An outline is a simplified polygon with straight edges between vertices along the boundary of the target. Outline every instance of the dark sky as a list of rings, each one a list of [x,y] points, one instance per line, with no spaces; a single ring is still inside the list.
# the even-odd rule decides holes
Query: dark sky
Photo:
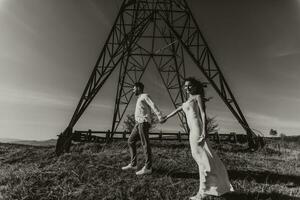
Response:
[[[0,138],[44,139],[53,138],[66,127],[73,113],[83,89],[116,16],[120,0],[0,0],[0,110]],[[228,0],[224,1],[216,0],[188,0],[189,4],[202,31],[251,127],[260,130],[266,135],[271,128],[277,129],[279,133],[290,134],[299,134],[300,128],[300,92],[300,81],[298,77],[300,73],[300,0]],[[79,122],[76,128],[106,130],[110,128],[115,92],[111,90],[116,84],[116,79],[112,78],[105,86]],[[168,97],[162,87],[158,74],[150,68],[143,80],[147,90],[165,114],[173,110]],[[216,95],[208,104],[208,111],[210,116],[215,116],[220,126],[220,132],[236,131],[242,132],[238,124]],[[156,129],[179,130],[175,119]]]

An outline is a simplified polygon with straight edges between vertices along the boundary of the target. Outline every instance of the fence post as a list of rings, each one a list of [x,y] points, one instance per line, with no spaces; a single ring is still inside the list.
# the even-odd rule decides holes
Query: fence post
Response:
[[[83,141],[85,137],[83,133],[78,131],[78,135],[80,142],[84,142]]]
[[[219,143],[220,145],[220,139],[218,131],[217,132],[216,131],[214,135],[214,139],[218,145]]]
[[[92,132],[90,128],[88,131],[87,137],[87,141],[90,142],[91,140],[91,132]]]
[[[84,138],[84,142],[88,141],[88,131],[87,133],[83,133]]]
[[[235,143],[236,145],[237,141],[237,137],[235,132],[231,132],[230,134],[232,138],[233,136],[233,143]]]
[[[108,142],[110,137],[110,130],[107,130],[106,135],[106,142]]]
[[[160,131],[159,138],[160,141],[162,141],[162,131]]]
[[[74,131],[74,132],[73,140],[78,140],[78,135],[79,135],[77,131]]]
[[[177,137],[180,143],[182,141],[181,138],[181,132],[179,130]]]
[[[125,141],[126,137],[126,131],[124,131],[123,134],[123,138]]]
[[[282,154],[281,153],[281,146],[278,142],[277,146],[278,148],[278,155]]]

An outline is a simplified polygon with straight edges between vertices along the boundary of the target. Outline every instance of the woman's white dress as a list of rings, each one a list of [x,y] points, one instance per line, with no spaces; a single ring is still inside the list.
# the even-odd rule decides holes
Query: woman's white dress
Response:
[[[189,139],[192,155],[192,156],[197,163],[199,167],[200,185],[198,194],[202,194],[218,196],[233,190],[229,180],[227,171],[224,165],[218,156],[214,152],[210,146],[208,140],[200,143],[198,141],[200,137],[202,130],[202,123],[199,106],[198,102],[201,101],[200,97],[198,94],[196,97],[191,99],[184,103],[183,102],[182,108],[185,113],[190,131]]]

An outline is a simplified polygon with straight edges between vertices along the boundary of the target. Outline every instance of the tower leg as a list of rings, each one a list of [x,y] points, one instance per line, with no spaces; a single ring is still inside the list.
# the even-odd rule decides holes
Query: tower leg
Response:
[[[78,104],[76,109],[71,119],[67,129],[61,134],[57,142],[57,153],[64,152],[63,149],[68,150],[71,143],[72,138],[73,134],[71,131],[77,122],[94,98],[99,91],[115,69],[119,66],[124,57],[126,57],[130,51],[132,44],[136,42],[147,26],[152,18],[153,14],[153,11],[140,12],[140,1],[124,0],[119,12],[118,16],[116,20],[105,44],[98,59],[81,97]],[[129,24],[126,22],[128,21],[132,22]]]
[[[237,120],[245,130],[248,136],[249,140],[249,147],[255,145],[255,137],[257,137],[250,128],[233,94],[230,89],[220,68],[208,45],[193,16],[185,0],[171,0],[167,3],[165,2],[159,5],[160,11],[158,14],[167,25],[172,32],[196,65],[200,70],[205,77],[218,94]]]
[[[67,127],[64,132],[59,135],[57,140],[55,152],[57,156],[60,156],[62,154],[70,151],[70,149],[72,141],[72,129],[71,127]]]

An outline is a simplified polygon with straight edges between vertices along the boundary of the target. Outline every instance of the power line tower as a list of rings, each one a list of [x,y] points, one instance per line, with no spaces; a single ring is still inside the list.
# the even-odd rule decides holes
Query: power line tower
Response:
[[[250,128],[221,71],[219,66],[203,36],[189,7],[186,0],[124,0],[121,6],[117,17],[107,39],[84,90],[73,116],[68,126],[65,130],[59,137],[56,147],[56,153],[59,154],[69,150],[73,134],[72,132],[74,126],[107,80],[115,70],[119,70],[119,74],[111,132],[111,138],[118,127],[133,95],[131,91],[133,84],[141,79],[150,62],[158,71],[161,77],[174,106],[181,105],[185,98],[182,90],[182,86],[185,76],[185,57],[189,56],[202,73],[207,81],[218,94],[243,128],[248,136],[249,146],[253,148],[258,145],[257,139],[258,137]],[[184,114],[178,114],[179,120],[187,130]]]

